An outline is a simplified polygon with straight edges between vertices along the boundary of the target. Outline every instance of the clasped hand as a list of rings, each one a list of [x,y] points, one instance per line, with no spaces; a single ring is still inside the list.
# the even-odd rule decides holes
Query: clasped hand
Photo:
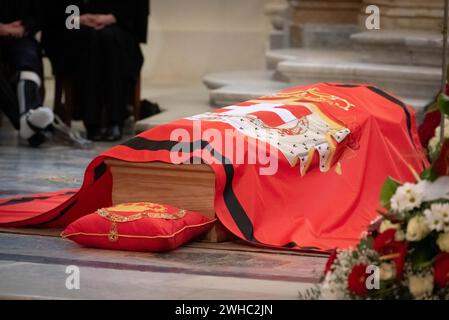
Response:
[[[81,25],[93,28],[97,30],[99,30],[103,29],[103,28],[113,24],[116,22],[114,15],[110,14],[84,14],[80,16],[80,23]]]
[[[22,38],[25,34],[25,29],[23,25],[21,20],[18,20],[10,23],[0,24],[0,36],[7,37]]]

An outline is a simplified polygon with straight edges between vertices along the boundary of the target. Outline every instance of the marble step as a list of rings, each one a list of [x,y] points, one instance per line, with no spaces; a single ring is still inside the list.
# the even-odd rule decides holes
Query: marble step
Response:
[[[315,48],[323,49],[324,48],[333,49],[338,48],[342,49],[351,47],[351,42],[350,38],[351,34],[356,33],[360,31],[360,26],[353,24],[345,24],[313,23],[305,23],[291,29],[292,35],[292,47]]]
[[[367,31],[356,33],[351,35],[351,40],[355,49],[360,52],[361,61],[376,63],[383,63],[422,66],[440,66],[442,62],[442,36],[440,32],[412,30],[378,30],[374,31]]]
[[[277,70],[281,76],[289,81],[292,85],[302,85],[319,82],[371,83],[377,86],[393,93],[399,96],[423,99],[429,99],[435,95],[439,89],[441,75],[441,71],[438,67],[433,67],[402,65],[381,64],[362,62],[355,59],[344,59],[338,60],[330,58],[330,60],[324,59],[312,59],[308,61],[292,60],[282,62],[278,65]]]
[[[263,85],[273,79],[274,75],[274,71],[270,70],[246,70],[242,71],[236,71],[220,72],[212,73],[208,74],[203,77],[203,82],[207,88],[212,89],[216,89],[225,86],[229,85],[252,84],[255,86],[259,85]]]
[[[214,73],[206,75],[202,80],[209,89],[210,104],[215,107],[222,107],[259,97],[265,95],[274,93],[291,85],[287,82],[277,81],[274,80],[275,71],[269,70],[262,70],[258,71],[253,70],[241,71]]]
[[[239,73],[235,72],[214,74],[214,77],[217,81],[222,78],[221,82],[222,86],[218,88],[209,91],[210,102],[215,107],[223,107],[235,104],[262,96],[273,94],[280,90],[294,86],[290,83],[272,80],[272,79],[267,80],[266,77],[262,77],[258,78],[254,72],[249,72],[244,76],[245,72],[241,71]],[[422,112],[425,106],[432,101],[432,97],[426,98],[413,98],[405,96],[401,96],[402,100],[416,110],[418,114]],[[248,82],[241,81],[244,77]],[[232,78],[236,75],[240,75],[240,77]]]
[[[242,84],[233,84],[229,85],[216,89],[210,91],[210,101],[212,106],[217,107],[223,107],[231,105],[263,96],[273,94],[281,90],[286,88],[291,87],[291,84],[283,82],[277,81],[271,81],[262,85]]]
[[[270,50],[265,53],[267,69],[271,70],[275,70],[278,64],[284,61],[291,60],[297,60],[305,62],[312,62],[317,60],[333,61],[337,62],[343,59],[349,60],[350,59],[359,59],[357,54],[351,50],[343,49],[321,49],[299,48],[288,48],[284,49]]]

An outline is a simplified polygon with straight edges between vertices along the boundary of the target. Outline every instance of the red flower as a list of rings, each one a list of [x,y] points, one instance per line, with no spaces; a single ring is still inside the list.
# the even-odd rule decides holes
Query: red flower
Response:
[[[337,250],[333,250],[331,254],[326,263],[325,268],[324,274],[327,274],[330,270],[331,272],[331,268],[337,256]]]
[[[389,253],[398,255],[393,260],[396,266],[396,277],[399,281],[402,277],[405,262],[408,251],[408,244],[405,242],[399,242],[395,241],[390,247],[391,252]]]
[[[365,264],[359,264],[354,266],[348,277],[348,287],[351,291],[357,295],[364,295],[367,291],[366,280],[369,275],[366,272],[368,266]]]
[[[388,229],[382,233],[377,236],[374,240],[373,245],[373,249],[383,256],[392,255],[391,260],[395,263],[396,271],[396,277],[399,281],[402,277],[405,261],[408,250],[408,245],[406,242],[396,241],[395,239],[396,229]]]
[[[434,269],[434,280],[437,285],[441,288],[443,288],[449,285],[449,253],[441,252],[443,253],[438,254],[435,260]]]
[[[379,253],[384,255],[384,250],[390,246],[391,244],[395,242],[395,239],[396,229],[388,229],[381,233],[374,239],[373,244],[373,249]]]

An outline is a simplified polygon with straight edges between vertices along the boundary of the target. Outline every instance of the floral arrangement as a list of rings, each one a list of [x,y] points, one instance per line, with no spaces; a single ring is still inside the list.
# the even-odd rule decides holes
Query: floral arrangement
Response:
[[[443,134],[449,131],[449,121],[446,117],[443,130],[439,126],[435,131],[435,137],[429,141],[429,155],[432,165],[418,176],[416,175],[417,182],[401,184],[391,178],[387,179],[381,191],[380,201],[384,209],[363,236],[356,248],[334,251],[328,260],[320,284],[300,295],[301,298],[314,299],[449,299],[449,178],[448,174],[449,154],[449,137]],[[444,117],[449,113],[449,97],[442,95],[439,100],[440,108]],[[444,137],[444,141],[439,140]]]
[[[385,184],[383,190],[383,200],[388,202],[388,210],[375,222],[356,248],[334,252],[327,261],[324,277],[319,287],[308,292],[309,298],[334,299],[449,299],[449,176],[443,176],[433,181],[421,180],[415,184],[407,183],[400,185],[390,178]]]

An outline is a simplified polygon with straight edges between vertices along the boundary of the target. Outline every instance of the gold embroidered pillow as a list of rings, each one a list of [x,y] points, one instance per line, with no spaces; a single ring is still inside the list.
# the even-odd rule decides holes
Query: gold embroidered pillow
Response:
[[[99,209],[95,213],[89,214],[71,223],[61,234],[63,238],[67,238],[83,246],[108,249],[135,251],[159,252],[172,250],[205,233],[211,228],[215,220],[211,220],[196,212],[180,209],[172,206],[146,202],[126,203],[106,208]]]

